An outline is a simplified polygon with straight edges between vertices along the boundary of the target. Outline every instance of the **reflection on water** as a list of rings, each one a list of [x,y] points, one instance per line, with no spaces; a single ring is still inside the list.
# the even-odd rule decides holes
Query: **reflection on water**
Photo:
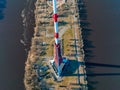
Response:
[[[0,0],[0,20],[4,18],[4,10],[6,7],[6,0]]]

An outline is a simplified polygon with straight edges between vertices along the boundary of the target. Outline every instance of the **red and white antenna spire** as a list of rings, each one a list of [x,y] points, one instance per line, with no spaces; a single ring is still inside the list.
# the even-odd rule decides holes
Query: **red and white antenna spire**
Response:
[[[54,24],[55,34],[55,42],[57,46],[59,42],[58,37],[59,39],[58,26],[58,18],[56,5],[56,0],[53,0],[53,11],[54,15],[53,13]]]
[[[58,21],[57,8],[56,6],[57,4],[56,0],[53,0],[53,12],[54,26],[55,31],[54,35],[55,39],[54,50],[54,60],[57,67],[58,73],[58,75],[59,77],[61,73],[60,69],[60,65],[62,61],[61,51],[60,46],[59,39],[58,26]]]

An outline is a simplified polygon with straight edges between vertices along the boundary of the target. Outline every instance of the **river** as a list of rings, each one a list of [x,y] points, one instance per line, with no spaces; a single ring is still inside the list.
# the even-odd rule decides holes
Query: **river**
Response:
[[[119,19],[120,13],[120,9],[119,5],[120,1],[118,0],[85,0],[86,2],[87,18],[88,16],[87,21],[90,23],[89,28],[90,31],[88,36],[88,40],[91,45],[89,46],[88,59],[87,57],[86,62],[89,84],[89,89],[92,90],[119,90],[120,88],[120,59],[119,55],[120,53],[120,39],[119,41],[120,35],[120,27],[119,22],[120,24],[120,17]],[[0,90],[24,90],[23,80],[24,74],[24,65],[26,58],[25,47],[20,43],[20,39],[23,38],[23,29],[24,31],[22,24],[21,12],[25,6],[25,4],[26,0],[0,0],[0,73]],[[1,1],[5,1],[3,2],[1,4]]]
[[[0,0],[0,90],[24,90],[23,78],[24,76],[24,67],[26,58],[26,54],[24,46],[20,43],[20,39],[24,38],[23,37],[23,28],[21,14],[22,11],[25,6],[25,4],[26,0]]]
[[[120,90],[120,24],[120,0],[85,0],[85,4],[87,12],[87,20],[89,23],[89,34],[87,34],[89,43],[90,44],[88,48],[87,49],[87,57],[86,61],[87,71],[89,83],[89,90]]]

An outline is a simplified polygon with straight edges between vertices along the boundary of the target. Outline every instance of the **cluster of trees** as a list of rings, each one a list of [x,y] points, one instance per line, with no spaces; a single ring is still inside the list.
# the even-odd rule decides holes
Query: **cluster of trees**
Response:
[[[49,88],[49,84],[48,84],[43,80],[45,79],[41,80],[40,81],[37,71],[40,71],[38,70],[39,68],[40,67],[36,68],[35,67],[37,59],[38,61],[38,56],[37,58],[32,55],[34,53],[29,52],[29,55],[27,60],[25,69],[24,82],[26,90],[49,90],[48,86]],[[41,61],[43,60],[40,60],[40,57],[39,60]],[[42,65],[41,63],[40,65]]]
[[[24,82],[26,90],[41,90],[39,87],[38,76],[37,78],[36,70],[33,68],[34,66],[35,59],[33,58],[30,57],[32,56],[28,57],[26,64],[25,71]],[[30,56],[30,53],[29,54]]]
[[[38,77],[37,70],[40,68],[36,68],[34,67],[36,63],[38,60],[41,61],[43,60],[39,57],[45,54],[45,52],[43,44],[38,37],[34,37],[33,39],[32,37],[32,45],[30,50],[28,54],[28,57],[26,63],[25,69],[24,82],[26,90],[47,90],[47,87],[45,83],[47,82],[43,81],[45,82],[39,80],[39,75]],[[45,89],[43,89],[44,86]]]

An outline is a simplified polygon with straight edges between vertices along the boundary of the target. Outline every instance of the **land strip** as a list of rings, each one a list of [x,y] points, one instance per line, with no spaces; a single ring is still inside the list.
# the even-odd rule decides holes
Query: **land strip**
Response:
[[[48,89],[55,90],[85,90],[89,89],[87,87],[86,75],[84,58],[83,43],[81,33],[81,29],[79,23],[79,15],[76,9],[78,9],[76,1],[67,0],[64,4],[62,2],[61,6],[59,6],[58,10],[59,20],[59,24],[60,42],[62,43],[61,48],[62,46],[62,55],[67,58],[68,58],[69,62],[69,64],[64,73],[62,77],[62,81],[61,82],[57,82],[54,78],[53,76],[54,76],[49,66],[48,65],[49,60],[52,58],[53,58],[53,54],[54,34],[54,25],[52,17],[52,7],[48,5],[52,3],[51,2],[43,0],[37,0],[37,2],[35,4],[36,8],[35,13],[35,17],[36,23],[35,21],[36,26],[34,29],[34,36],[32,39],[32,44],[30,50],[28,54],[28,58],[26,63],[25,72],[25,77],[24,81],[26,89],[27,90],[50,90]]]

